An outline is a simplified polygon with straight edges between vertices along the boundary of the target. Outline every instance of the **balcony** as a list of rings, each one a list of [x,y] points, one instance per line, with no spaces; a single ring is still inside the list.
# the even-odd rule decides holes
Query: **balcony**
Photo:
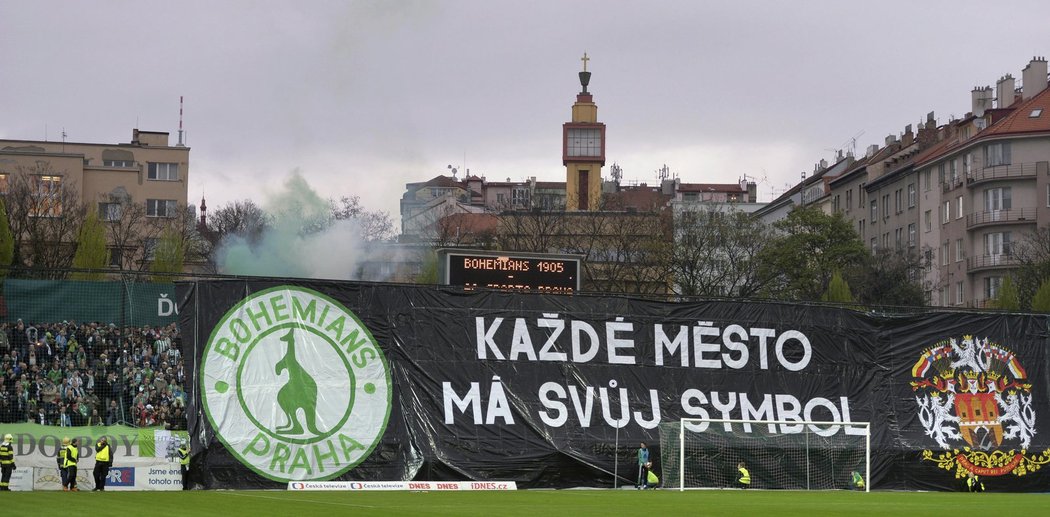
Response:
[[[975,212],[967,215],[966,222],[967,229],[974,229],[979,227],[997,224],[1036,224],[1036,208],[1018,208],[1020,209],[1000,210],[990,210]]]
[[[966,180],[967,186],[974,186],[991,181],[1021,179],[1030,179],[1034,178],[1041,172],[1045,174],[1047,169],[1047,162],[1035,162],[1031,163],[1013,164],[988,167],[973,171],[966,176]]]
[[[988,255],[983,255],[967,258],[967,272],[970,273],[984,270],[1013,268],[1018,266],[1018,261],[1013,255],[1007,254],[990,254]]]

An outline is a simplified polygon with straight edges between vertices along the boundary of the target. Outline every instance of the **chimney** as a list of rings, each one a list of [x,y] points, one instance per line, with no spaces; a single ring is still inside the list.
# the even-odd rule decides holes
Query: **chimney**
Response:
[[[1027,100],[1047,88],[1047,62],[1045,57],[1034,57],[1022,72],[1022,99]]]
[[[1014,101],[1015,81],[1011,74],[1006,74],[997,81],[996,86],[996,108],[1005,108],[1011,105]]]
[[[906,147],[911,145],[914,141],[914,135],[911,123],[905,127],[905,129],[902,138],[902,146]]]
[[[748,200],[747,202],[753,203],[757,202],[757,183],[752,181],[747,184]]]
[[[991,87],[986,86],[984,87],[976,87],[971,91],[972,111],[973,115],[978,118],[983,117],[986,110],[992,108],[992,102]]]
[[[891,134],[886,137],[885,141],[885,145],[888,146],[897,142],[897,138],[895,134]]]
[[[866,155],[864,155],[868,158],[869,158],[875,155],[879,150],[879,146],[876,144],[872,144],[867,147]]]
[[[140,143],[139,140],[139,131],[136,127],[133,130],[133,136],[130,144],[137,145]]]

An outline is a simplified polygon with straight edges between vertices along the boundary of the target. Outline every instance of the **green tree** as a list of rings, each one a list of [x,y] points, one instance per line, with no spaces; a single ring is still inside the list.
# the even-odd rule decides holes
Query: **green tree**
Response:
[[[837,303],[850,303],[855,301],[848,284],[842,277],[839,271],[835,270],[829,282],[828,288],[821,298],[822,301]]]
[[[0,279],[4,278],[9,271],[5,268],[11,265],[14,257],[14,245],[15,247],[14,237],[11,229],[5,204],[2,198],[0,198],[0,267],[4,268],[0,270]]]
[[[880,249],[875,254],[866,256],[863,267],[856,269],[848,277],[851,285],[857,288],[856,301],[868,305],[922,306],[927,304],[926,289],[923,283],[924,269],[929,263],[926,253],[919,253],[911,249],[892,250]]]
[[[89,211],[80,229],[76,249],[72,263],[73,268],[80,269],[100,270],[106,266],[108,256],[106,238],[106,230],[95,211]],[[96,271],[92,272],[77,272],[72,274],[71,278],[75,280],[88,280],[95,281],[102,280],[105,274],[101,272]]]
[[[159,283],[172,283],[172,277],[164,273],[180,273],[183,269],[186,249],[184,240],[174,228],[169,227],[165,229],[157,243],[154,253],[154,259],[151,266],[151,270],[154,274],[153,281]]]
[[[1010,276],[1006,276],[1003,280],[997,295],[993,301],[994,307],[999,309],[1016,311],[1020,309],[1019,293]]]
[[[774,237],[758,256],[760,277],[766,279],[764,293],[767,297],[788,301],[818,301],[826,289],[835,270],[850,272],[864,263],[867,252],[851,223],[840,214],[828,215],[817,206],[795,208],[786,218],[774,223]]]
[[[1031,309],[1033,312],[1050,313],[1050,278],[1043,280],[1031,300]]]

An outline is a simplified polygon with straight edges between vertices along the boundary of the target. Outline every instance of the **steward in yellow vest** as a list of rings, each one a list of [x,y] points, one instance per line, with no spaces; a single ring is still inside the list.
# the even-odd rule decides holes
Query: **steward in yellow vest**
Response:
[[[750,474],[744,462],[740,462],[737,467],[739,473],[739,477],[737,483],[739,488],[749,488],[751,484],[751,479]]]
[[[77,481],[76,477],[77,473],[77,465],[79,457],[78,440],[74,438],[71,441],[69,445],[65,446],[65,450],[64,467],[66,468],[68,481],[69,491],[80,491],[77,487]]]
[[[65,436],[62,440],[62,446],[59,448],[57,456],[58,469],[59,469],[61,478],[63,491],[68,491],[68,471],[65,466],[65,462],[67,453],[67,448],[70,444],[70,438]]]
[[[95,459],[96,463],[93,471],[93,475],[95,483],[94,491],[104,491],[109,470],[112,463],[111,448],[107,441],[106,437],[102,436],[95,446],[96,450]]]
[[[3,441],[0,445],[0,491],[9,491],[10,479],[12,475],[13,471],[16,467],[14,459],[13,437],[10,433],[3,436]]]
[[[189,490],[189,485],[188,476],[190,461],[189,445],[188,441],[183,441],[178,450],[180,461],[180,467],[182,479],[182,484],[183,490]]]

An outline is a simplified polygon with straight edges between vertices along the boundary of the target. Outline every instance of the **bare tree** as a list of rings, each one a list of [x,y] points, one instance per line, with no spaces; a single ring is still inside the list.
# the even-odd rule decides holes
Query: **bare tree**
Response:
[[[359,196],[342,196],[338,202],[330,199],[329,202],[332,208],[332,215],[334,220],[356,220],[360,227],[362,238],[369,242],[386,241],[392,239],[394,232],[393,223],[388,213],[381,211],[368,211],[361,205]]]
[[[9,179],[6,200],[15,247],[14,265],[22,265],[45,272],[44,277],[54,277],[62,275],[61,271],[70,267],[75,251],[75,241],[84,217],[79,190],[69,176],[55,170],[48,161],[41,160],[30,166],[18,166],[15,173]]]
[[[675,244],[669,263],[674,279],[674,292],[684,296],[721,297],[730,296],[750,297],[756,295],[764,286],[762,278],[758,273],[757,257],[769,239],[770,231],[761,221],[747,213],[733,209],[732,205],[710,205],[701,210],[680,210],[675,216],[674,226]]]
[[[137,203],[123,188],[109,194],[105,194],[100,197],[100,215],[107,227],[107,234],[112,254],[110,264],[123,271],[143,271],[147,269],[153,244],[159,237],[163,228],[161,218],[150,216],[144,203]]]
[[[250,243],[254,243],[258,241],[268,228],[272,227],[272,218],[250,199],[240,201],[234,201],[223,206],[211,213],[207,219],[208,228],[211,234],[210,239],[213,245],[217,245],[226,235],[238,235],[244,238]]]

